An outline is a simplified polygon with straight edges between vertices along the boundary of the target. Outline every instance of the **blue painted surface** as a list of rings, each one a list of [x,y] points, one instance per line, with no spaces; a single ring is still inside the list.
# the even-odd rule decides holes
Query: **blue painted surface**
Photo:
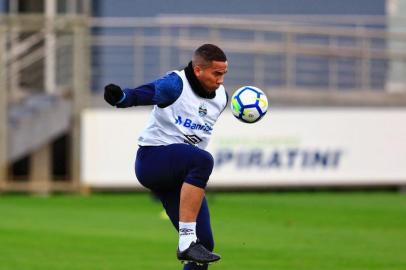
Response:
[[[93,2],[94,16],[119,16],[117,17],[155,16],[161,14],[320,14],[332,14],[375,15],[385,15],[385,0],[287,0],[229,0],[225,1],[213,0],[198,1],[182,0],[152,0],[148,1],[142,0],[99,0]]]
[[[7,9],[8,9],[7,6],[8,6],[7,3],[9,1],[5,0],[0,0],[0,14],[5,13],[6,13]]]

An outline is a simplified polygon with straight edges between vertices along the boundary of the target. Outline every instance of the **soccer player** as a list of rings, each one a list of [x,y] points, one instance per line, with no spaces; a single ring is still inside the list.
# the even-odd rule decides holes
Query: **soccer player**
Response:
[[[218,46],[211,44],[204,44],[195,50],[191,61],[182,71],[173,71],[162,77],[150,83],[131,89],[127,88],[123,90],[118,85],[110,84],[105,87],[104,98],[111,105],[120,108],[143,105],[154,105],[148,124],[138,139],[139,148],[136,157],[135,172],[139,182],[159,198],[171,221],[179,233],[179,240],[176,258],[185,263],[184,270],[197,269],[208,269],[208,264],[219,260],[220,256],[212,252],[214,247],[214,243],[210,221],[209,209],[205,196],[205,189],[213,168],[213,156],[205,150],[213,131],[216,121],[227,105],[228,97],[223,85],[224,77],[227,72],[228,66],[226,55]]]

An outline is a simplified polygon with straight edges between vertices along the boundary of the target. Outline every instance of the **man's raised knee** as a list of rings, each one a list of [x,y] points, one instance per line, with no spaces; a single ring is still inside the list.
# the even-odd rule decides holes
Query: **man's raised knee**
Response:
[[[198,187],[205,188],[213,169],[214,165],[214,160],[212,156],[209,152],[201,150],[197,152],[195,156],[191,157],[191,163],[188,174],[186,178],[185,182],[189,183]]]

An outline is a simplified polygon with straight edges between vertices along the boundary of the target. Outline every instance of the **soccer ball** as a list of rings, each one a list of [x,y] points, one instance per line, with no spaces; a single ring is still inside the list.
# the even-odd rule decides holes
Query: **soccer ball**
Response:
[[[241,121],[247,123],[254,123],[258,121],[263,118],[267,111],[268,105],[268,101],[266,96],[262,90],[256,87],[252,86],[243,86],[235,91],[231,99],[231,109],[234,116]]]

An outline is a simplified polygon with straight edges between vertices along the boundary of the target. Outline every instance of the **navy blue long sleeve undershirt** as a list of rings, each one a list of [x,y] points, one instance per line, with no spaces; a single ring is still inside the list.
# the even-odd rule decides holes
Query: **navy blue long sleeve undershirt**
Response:
[[[124,94],[124,98],[116,105],[119,108],[125,108],[133,106],[146,105],[157,105],[161,107],[165,107],[175,102],[180,95],[182,91],[183,87],[183,83],[181,78],[174,72],[172,72],[150,83],[139,86],[135,88],[126,88],[123,90]]]

